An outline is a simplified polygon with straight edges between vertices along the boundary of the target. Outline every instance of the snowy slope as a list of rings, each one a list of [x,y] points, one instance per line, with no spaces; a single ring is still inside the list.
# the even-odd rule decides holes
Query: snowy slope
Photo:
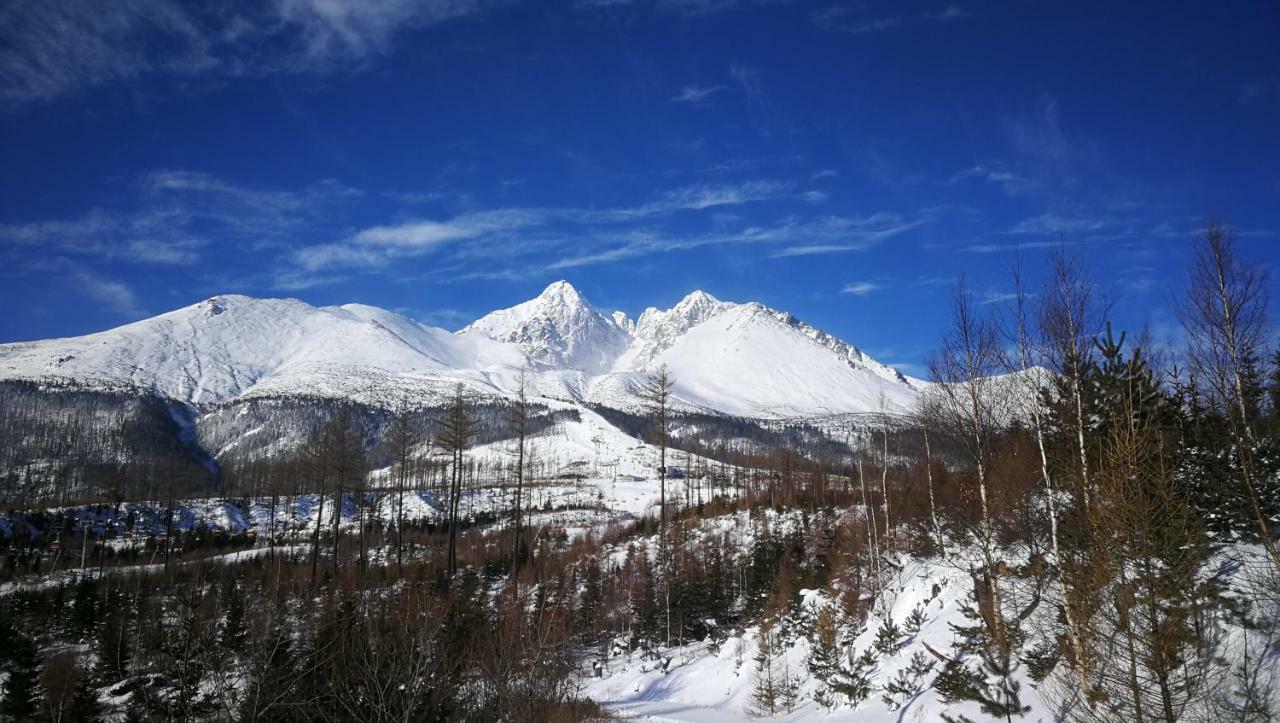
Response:
[[[693,328],[646,366],[666,364],[676,376],[676,392],[684,399],[703,406],[745,416],[781,416],[822,414],[840,411],[902,410],[910,407],[919,391],[898,376],[893,370],[868,360],[857,350],[789,317],[754,302],[729,308]]]
[[[116,388],[143,388],[182,402],[217,403],[264,394],[332,394],[357,397],[359,390],[399,377],[427,379],[454,378],[484,384],[488,370],[518,368],[526,361],[519,349],[483,338],[462,338],[383,310],[355,305],[319,309],[294,299],[259,299],[230,295],[215,297],[172,312],[107,331],[81,337],[0,345],[0,378],[42,379],[51,377]]]
[[[686,332],[715,315],[737,305],[729,302],[723,302],[700,290],[695,290],[669,310],[662,310],[652,307],[645,310],[634,326],[633,340],[630,346],[615,362],[614,368],[619,371],[633,370],[642,367],[671,346]]]

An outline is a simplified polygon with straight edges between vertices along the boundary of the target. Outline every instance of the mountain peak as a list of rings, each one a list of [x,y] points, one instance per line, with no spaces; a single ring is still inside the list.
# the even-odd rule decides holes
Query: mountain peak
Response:
[[[551,284],[533,299],[506,309],[495,311],[475,321],[458,333],[480,333],[496,340],[517,344],[532,358],[554,367],[578,369],[592,373],[606,370],[630,340],[630,332],[613,317],[606,316],[594,307],[569,282],[561,280]]]
[[[540,300],[554,301],[570,305],[587,305],[586,300],[571,283],[564,280],[558,280],[547,286],[536,298]]]
[[[724,304],[719,299],[702,290],[694,290],[674,306],[671,311],[681,316],[697,316],[699,321],[709,312],[717,310]]]
[[[719,299],[704,290],[696,289],[687,294],[678,305],[692,303],[718,303]]]
[[[684,333],[726,309],[733,308],[735,304],[721,301],[705,291],[695,289],[670,309],[662,310],[651,307],[644,312],[636,323],[634,329],[635,343],[619,360],[618,364],[626,368],[645,364],[669,347]]]

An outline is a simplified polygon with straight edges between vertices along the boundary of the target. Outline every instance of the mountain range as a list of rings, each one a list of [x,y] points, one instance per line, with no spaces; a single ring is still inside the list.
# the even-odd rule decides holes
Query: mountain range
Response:
[[[260,398],[300,397],[349,399],[385,408],[398,402],[433,403],[459,382],[482,396],[507,397],[514,392],[523,369],[534,397],[636,410],[640,383],[659,365],[666,365],[675,379],[674,403],[687,410],[764,419],[910,409],[927,383],[905,376],[854,347],[781,311],[760,304],[724,302],[700,290],[691,293],[670,309],[648,308],[634,321],[621,312],[606,313],[595,307],[570,284],[559,280],[529,301],[485,315],[456,333],[426,325],[385,309],[357,304],[318,308],[297,300],[221,295],[158,316],[87,336],[0,345],[0,380],[58,381],[84,388],[145,391],[200,409]]]

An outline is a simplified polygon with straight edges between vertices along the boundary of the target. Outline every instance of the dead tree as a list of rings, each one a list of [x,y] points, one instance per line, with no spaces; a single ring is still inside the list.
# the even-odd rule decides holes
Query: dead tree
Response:
[[[458,513],[464,475],[465,452],[477,432],[477,423],[471,412],[471,403],[464,386],[458,383],[445,411],[438,440],[440,447],[450,453],[450,463],[448,513],[449,537],[447,559],[447,578],[452,579],[457,571],[457,530],[459,522]]]
[[[529,430],[530,412],[527,394],[527,378],[526,371],[522,369],[518,378],[517,392],[509,413],[509,421],[515,436],[516,447],[515,486],[513,510],[513,547],[511,576],[513,583],[518,584],[518,576],[522,561],[523,550],[522,519],[526,443]]]

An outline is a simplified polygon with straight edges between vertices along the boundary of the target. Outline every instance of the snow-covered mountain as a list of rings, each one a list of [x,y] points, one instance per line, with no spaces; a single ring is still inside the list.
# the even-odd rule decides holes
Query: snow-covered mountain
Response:
[[[571,284],[560,280],[547,287],[538,297],[510,308],[492,312],[458,332],[462,336],[481,336],[518,345],[533,359],[551,368],[580,370],[589,373],[597,373],[607,370],[615,359],[629,344],[631,336],[629,321],[625,315],[607,316],[589,304]]]
[[[925,386],[870,358],[856,348],[784,313],[756,303],[726,303],[697,290],[668,310],[647,309],[634,324],[624,313],[597,310],[567,282],[559,281],[528,302],[488,314],[455,334],[380,308],[356,304],[318,308],[294,299],[263,299],[226,295],[118,328],[82,337],[0,345],[0,379],[62,379],[81,386],[146,390],[179,402],[205,407],[258,398],[298,396],[351,399],[382,406],[407,398],[429,403],[460,381],[483,395],[510,395],[521,368],[530,370],[535,396],[632,409],[639,403],[635,393],[642,379],[659,365],[667,365],[676,379],[675,396],[684,406],[710,412],[765,418],[908,409]]]
[[[67,379],[84,386],[147,390],[181,402],[203,405],[223,403],[248,397],[282,395],[367,396],[388,386],[403,386],[407,392],[427,381],[452,379],[483,384],[489,371],[519,368],[527,359],[519,348],[480,336],[466,337],[428,326],[379,308],[355,304],[318,308],[294,299],[259,299],[228,294],[115,329],[80,337],[0,345],[0,379]]]

